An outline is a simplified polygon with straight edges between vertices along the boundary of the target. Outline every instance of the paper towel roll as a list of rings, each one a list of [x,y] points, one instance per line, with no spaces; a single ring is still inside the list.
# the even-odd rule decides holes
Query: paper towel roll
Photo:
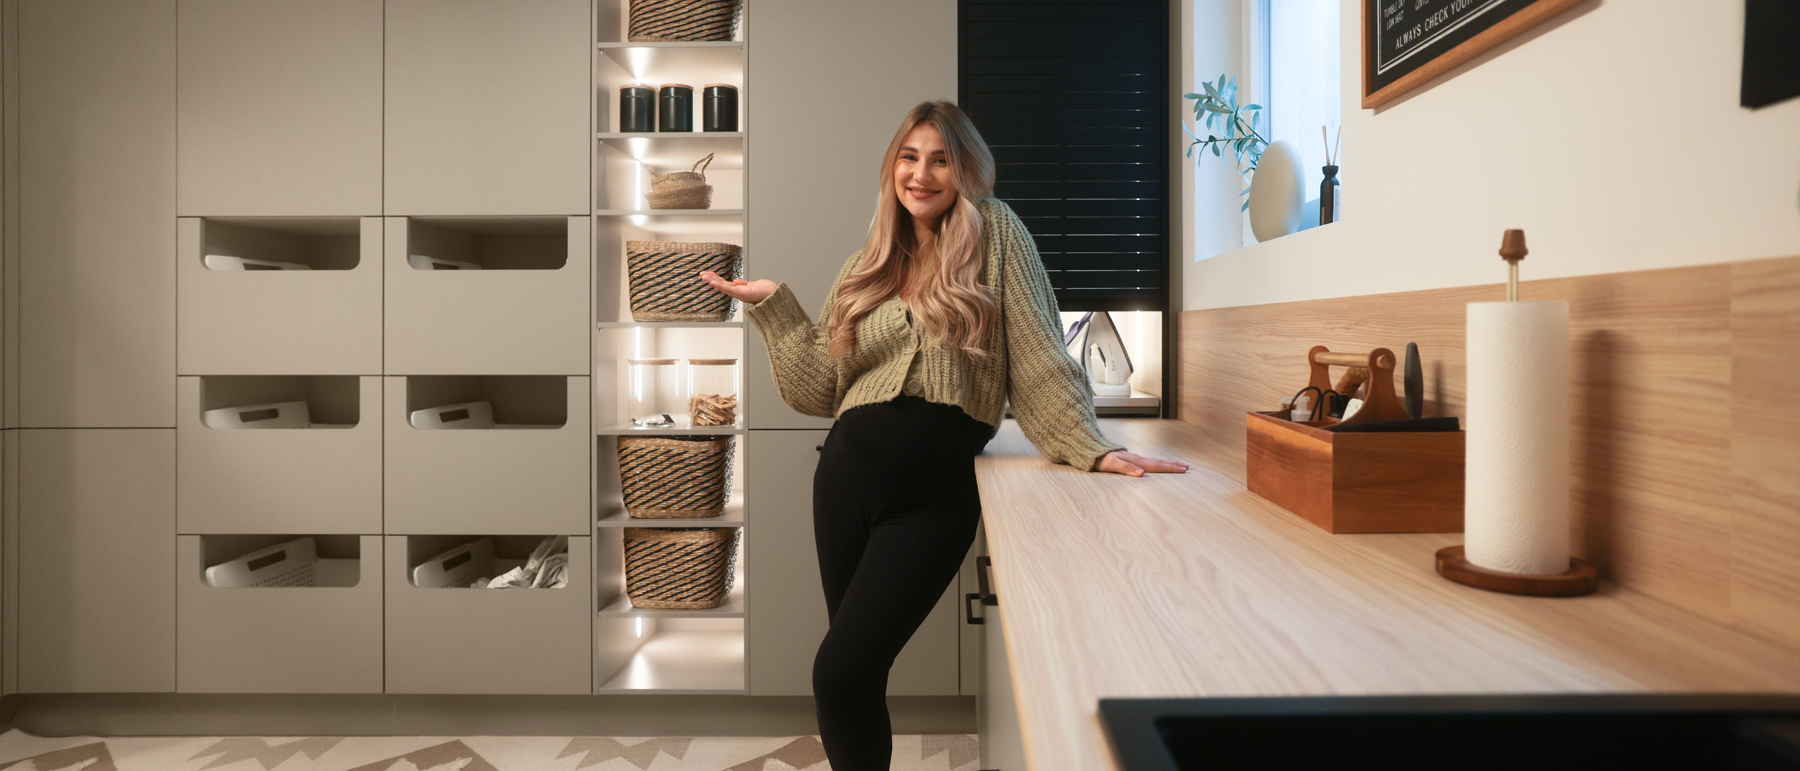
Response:
[[[1465,520],[1466,556],[1475,566],[1515,574],[1561,574],[1569,570],[1569,403],[1568,305],[1563,301],[1471,303],[1467,308],[1468,393],[1466,451]]]

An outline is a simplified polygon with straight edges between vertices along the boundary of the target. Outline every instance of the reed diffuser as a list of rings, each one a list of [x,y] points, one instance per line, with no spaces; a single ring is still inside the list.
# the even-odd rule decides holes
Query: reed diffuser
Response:
[[[1341,197],[1340,185],[1336,175],[1339,169],[1336,163],[1338,159],[1337,148],[1327,135],[1327,128],[1322,124],[1321,129],[1322,140],[1325,144],[1326,164],[1322,169],[1323,177],[1320,188],[1319,205],[1319,225],[1327,224],[1341,219]],[[1337,133],[1337,139],[1341,143],[1341,124]]]

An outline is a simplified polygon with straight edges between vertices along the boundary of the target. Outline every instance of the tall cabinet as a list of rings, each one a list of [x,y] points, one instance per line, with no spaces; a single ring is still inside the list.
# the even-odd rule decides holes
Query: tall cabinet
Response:
[[[860,237],[867,187],[840,170],[868,168],[891,132],[885,116],[954,88],[953,68],[890,87],[863,89],[858,82],[917,52],[917,41],[845,32],[907,28],[913,11],[809,0],[750,0],[729,42],[629,43],[629,0],[19,0],[17,59],[17,208],[7,235],[19,284],[5,437],[15,509],[5,549],[10,688],[24,692],[793,695],[810,693],[810,663],[827,623],[812,547],[810,480],[828,421],[798,417],[775,399],[764,352],[739,308],[721,322],[639,322],[632,317],[626,255],[635,240],[740,244],[747,275],[790,280],[811,304]],[[616,442],[627,435],[725,435],[736,445],[724,515],[706,520],[634,520],[624,509]],[[641,610],[626,597],[624,545],[628,528],[727,527],[740,533],[732,589],[722,608]],[[631,358],[737,359],[741,410],[735,426],[634,429],[627,363]],[[621,133],[617,111],[621,85],[738,86],[738,131]],[[568,539],[568,585],[557,589],[492,591],[440,587],[427,574],[476,539],[490,544],[502,570],[555,536]],[[892,694],[957,694],[961,688],[955,585],[896,665]],[[709,154],[710,209],[650,210],[645,197],[656,174],[689,169]],[[313,550],[312,572],[239,587],[208,569],[246,558],[254,571],[306,561],[301,539]],[[436,430],[416,416],[480,402],[492,409],[492,429]],[[855,121],[823,131],[804,108],[810,94]],[[748,176],[751,146],[769,148],[766,182]],[[768,46],[750,48],[751,20],[767,12]],[[953,3],[931,0],[939,26],[955,24]],[[777,94],[782,112],[757,109],[762,94]],[[820,55],[846,66],[820,73]]]

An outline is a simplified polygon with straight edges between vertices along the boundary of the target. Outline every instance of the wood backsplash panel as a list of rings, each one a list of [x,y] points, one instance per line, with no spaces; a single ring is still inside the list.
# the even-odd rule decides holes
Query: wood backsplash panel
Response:
[[[1793,383],[1800,374],[1800,259],[1734,264],[1732,288],[1732,446],[1733,615],[1746,620],[1746,628],[1791,644],[1800,644],[1800,529],[1800,403]]]
[[[1607,579],[1786,643],[1800,645],[1800,420],[1800,403],[1777,392],[1800,366],[1800,258],[1524,282],[1525,300],[1566,299],[1571,309],[1572,528],[1575,553],[1600,565]],[[1464,415],[1466,400],[1465,305],[1504,298],[1503,285],[1489,285],[1182,313],[1179,324],[1180,416],[1240,458],[1244,451],[1244,411],[1273,408],[1306,383],[1305,351],[1317,343],[1343,352],[1385,347],[1401,352],[1409,340],[1421,345],[1428,415]]]

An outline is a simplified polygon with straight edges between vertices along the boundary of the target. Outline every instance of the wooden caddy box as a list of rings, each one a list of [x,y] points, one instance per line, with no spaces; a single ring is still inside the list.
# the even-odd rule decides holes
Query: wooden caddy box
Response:
[[[1334,534],[1353,533],[1447,533],[1463,531],[1464,464],[1464,434],[1460,432],[1422,433],[1336,433],[1322,429],[1337,421],[1294,423],[1274,412],[1249,412],[1247,416],[1247,483],[1250,490]]]
[[[1247,417],[1247,488],[1332,533],[1447,533],[1463,531],[1465,433],[1461,432],[1335,432],[1324,429],[1342,423],[1369,423],[1409,417],[1393,393],[1394,354],[1383,348],[1364,354],[1335,354],[1317,345],[1307,355],[1311,371],[1310,386],[1322,394],[1335,391],[1328,376],[1329,366],[1360,367],[1370,386],[1368,403],[1349,420],[1289,421],[1282,412],[1248,412]]]

